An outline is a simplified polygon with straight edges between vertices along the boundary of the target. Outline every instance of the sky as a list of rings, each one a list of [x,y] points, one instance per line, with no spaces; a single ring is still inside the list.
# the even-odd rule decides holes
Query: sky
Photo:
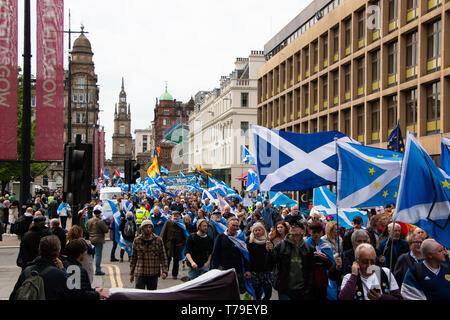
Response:
[[[100,124],[105,127],[106,159],[111,159],[114,110],[115,105],[118,101],[123,76],[128,102],[131,106],[131,130],[134,139],[134,130],[148,128],[154,117],[154,109],[156,101],[165,90],[165,84],[167,80],[168,91],[176,100],[186,102],[200,90],[211,90],[219,86],[219,80],[222,75],[228,75],[233,71],[235,59],[239,57],[247,57],[252,50],[264,50],[264,45],[305,8],[312,0],[283,0],[277,3],[270,0],[231,0],[225,1],[209,0],[168,0],[164,1],[146,0],[64,0],[64,20],[65,30],[69,29],[69,8],[71,17],[71,31],[78,31],[82,24],[92,45],[93,57],[99,86]],[[36,54],[35,38],[36,28],[35,1],[31,1],[32,13],[31,23],[32,45],[32,74],[36,74],[35,58]],[[23,1],[19,1],[19,64],[23,66]],[[67,69],[68,51],[68,34],[64,40],[65,53],[64,58],[64,68]],[[76,39],[79,35],[72,35],[72,44]]]

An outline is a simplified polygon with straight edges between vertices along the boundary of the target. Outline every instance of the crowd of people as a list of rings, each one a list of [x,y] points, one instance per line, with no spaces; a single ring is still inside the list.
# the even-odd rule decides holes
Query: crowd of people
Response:
[[[450,300],[450,273],[448,251],[419,227],[409,226],[393,221],[394,205],[366,211],[368,219],[366,227],[361,216],[354,216],[351,228],[344,228],[331,216],[315,210],[300,211],[298,206],[275,208],[268,199],[257,201],[256,194],[250,195],[252,205],[246,206],[235,198],[223,198],[227,204],[222,206],[203,198],[199,192],[181,192],[176,197],[163,193],[156,198],[142,192],[134,194],[128,193],[115,199],[121,216],[119,230],[124,240],[133,246],[128,256],[130,281],[139,289],[154,290],[158,288],[158,278],[166,279],[170,273],[173,279],[178,279],[179,269],[187,267],[188,275],[179,280],[189,281],[213,269],[235,269],[243,299],[270,300],[275,289],[280,300],[394,300],[411,299]],[[28,207],[23,215],[11,213],[12,199],[0,198],[0,208],[9,207],[9,220],[2,222],[5,230],[17,234],[21,240],[17,263],[23,270],[11,295],[11,299],[22,297],[24,283],[32,270],[43,274],[46,298],[101,299],[110,296],[107,288],[92,288],[93,275],[105,275],[101,268],[103,247],[108,233],[113,243],[109,261],[123,263],[126,250],[115,239],[117,225],[114,217],[104,218],[101,200],[95,199],[77,212],[64,205],[60,194],[36,196],[33,206]],[[70,276],[74,267],[78,268],[82,277],[81,285],[71,291],[61,280]],[[66,231],[66,219],[76,213],[80,225],[73,225]],[[119,247],[120,259],[115,257]]]

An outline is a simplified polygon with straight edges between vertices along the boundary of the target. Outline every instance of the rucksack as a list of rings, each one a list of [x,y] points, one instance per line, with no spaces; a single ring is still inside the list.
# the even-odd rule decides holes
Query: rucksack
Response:
[[[28,222],[26,217],[25,216],[21,216],[15,223],[11,225],[11,232],[19,236],[23,236],[28,230],[30,224]]]
[[[124,236],[129,237],[134,237],[135,235],[136,229],[135,231],[135,226],[131,220],[129,220],[125,223],[124,230]]]
[[[46,300],[45,293],[45,289],[43,276],[56,267],[48,266],[40,272],[31,269],[35,266],[28,266],[24,271],[25,275],[25,279],[21,286],[17,290],[15,295],[14,300]]]

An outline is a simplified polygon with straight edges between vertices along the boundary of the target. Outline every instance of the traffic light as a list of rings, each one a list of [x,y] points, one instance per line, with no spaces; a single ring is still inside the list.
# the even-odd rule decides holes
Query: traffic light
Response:
[[[124,166],[125,168],[125,183],[128,184],[135,184],[137,179],[140,177],[140,171],[139,173],[140,168],[140,164],[135,161],[137,160],[125,160]]]
[[[136,181],[140,176],[140,171],[139,173],[140,168],[140,164],[138,163],[134,160],[132,160],[131,165],[131,183],[134,184],[136,183]]]
[[[91,201],[92,169],[92,144],[81,144],[79,140],[77,140],[77,144],[66,144],[64,156],[64,181],[63,188],[64,200],[70,204],[74,213],[77,207]]]

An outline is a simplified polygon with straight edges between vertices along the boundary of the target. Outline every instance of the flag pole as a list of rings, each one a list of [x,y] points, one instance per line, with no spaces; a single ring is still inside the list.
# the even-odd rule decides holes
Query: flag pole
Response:
[[[339,215],[338,196],[339,192],[338,185],[338,173],[340,164],[338,164],[338,167],[336,171],[336,212],[337,232],[337,246],[338,256],[341,256],[340,243],[340,237],[339,232],[340,234],[339,225]],[[335,137],[334,139],[335,143],[335,153],[338,154],[337,141],[338,140],[336,136]]]

